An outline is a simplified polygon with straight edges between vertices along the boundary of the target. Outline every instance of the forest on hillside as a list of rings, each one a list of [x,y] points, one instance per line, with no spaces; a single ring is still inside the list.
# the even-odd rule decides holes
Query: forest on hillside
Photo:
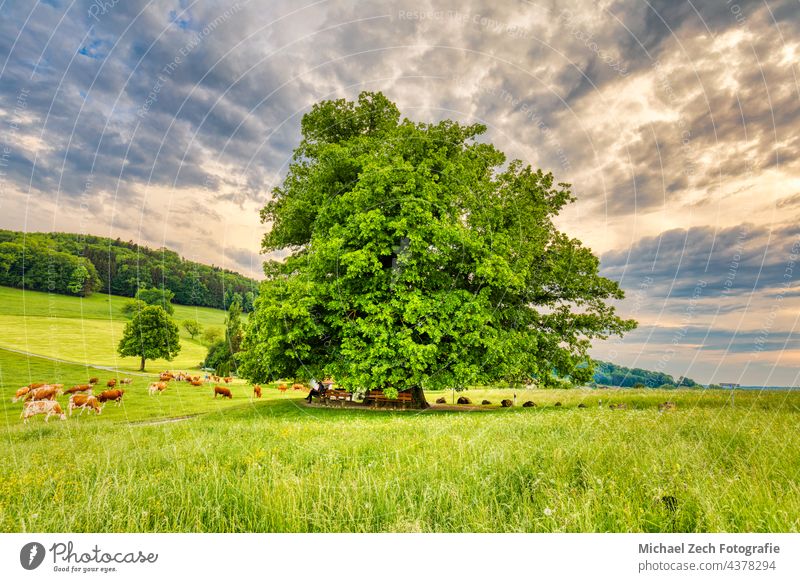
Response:
[[[175,252],[165,248],[155,250],[134,243],[97,236],[67,233],[26,233],[0,229],[0,285],[78,296],[85,296],[98,291],[132,298],[141,287],[153,287],[170,290],[174,295],[173,301],[178,304],[219,308],[227,308],[235,297],[239,299],[244,311],[251,311],[258,288],[258,282],[233,271],[186,260]]]
[[[646,387],[650,388],[663,387],[696,387],[696,381],[686,377],[680,377],[676,380],[669,374],[637,368],[629,368],[611,363],[595,360],[594,382],[598,385],[626,387]]]

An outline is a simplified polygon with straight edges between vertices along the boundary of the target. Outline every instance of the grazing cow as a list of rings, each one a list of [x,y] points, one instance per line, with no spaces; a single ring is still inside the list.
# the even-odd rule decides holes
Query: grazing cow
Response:
[[[292,386],[293,390],[299,391],[300,390],[305,390],[306,388],[307,387],[303,384],[299,383],[294,383]]]
[[[677,407],[675,403],[670,401],[665,401],[665,402],[658,405],[658,410],[661,412],[673,410],[675,410]]]
[[[167,382],[155,382],[150,384],[148,388],[148,392],[151,396],[156,393],[161,394],[165,390],[167,386]]]
[[[214,391],[214,398],[216,399],[217,395],[221,395],[224,399],[226,397],[228,398],[232,398],[232,394],[229,388],[219,386],[215,386]]]
[[[120,380],[120,384],[124,385],[126,384],[130,384],[134,381],[130,378],[124,378]]]
[[[172,373],[168,372],[161,372],[159,376],[159,380],[163,382],[165,382],[174,379],[175,377]]]
[[[285,394],[285,393],[288,389],[288,388],[285,384],[281,384],[276,388],[280,391]]]
[[[99,378],[95,377],[93,377],[88,380],[89,384],[96,384],[99,382]]]
[[[94,396],[90,394],[73,394],[69,399],[68,407],[70,416],[72,415],[72,411],[77,408],[81,408],[81,414],[83,414],[84,410],[94,410],[97,414],[101,414],[101,408],[98,399]]]
[[[108,401],[116,401],[118,406],[120,405],[124,394],[124,389],[113,389],[111,390],[107,390],[100,393],[97,398],[100,403],[104,403]]]
[[[191,380],[190,383],[193,386],[202,386],[203,382],[203,381],[199,380]]]
[[[63,411],[58,402],[54,400],[44,400],[40,401],[33,401],[25,403],[21,416],[26,424],[31,416],[41,414],[45,414],[45,422],[49,421],[49,417],[53,415],[58,415],[61,420],[66,420],[66,416]]]
[[[56,400],[57,396],[63,393],[61,389],[61,385],[44,385],[46,386],[29,391],[25,398],[26,401]]]
[[[220,376],[216,375],[211,375],[211,379],[215,382],[220,382],[221,380]]]
[[[32,390],[28,385],[17,390],[13,399],[12,397],[12,403],[17,402],[22,399]]]
[[[115,379],[111,379],[107,381],[107,387],[112,388],[113,388],[116,386],[117,382],[117,380]]]
[[[81,385],[76,385],[64,391],[67,394],[74,394],[80,392],[91,392],[92,388],[92,384],[83,384]]]
[[[261,398],[262,396],[262,390],[260,385],[254,385],[254,396],[257,398]]]
[[[233,379],[232,377],[224,377],[223,380],[226,384],[231,383]]]

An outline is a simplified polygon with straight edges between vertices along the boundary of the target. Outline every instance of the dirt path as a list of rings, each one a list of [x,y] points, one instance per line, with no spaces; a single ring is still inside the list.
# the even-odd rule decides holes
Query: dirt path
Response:
[[[183,421],[200,416],[202,414],[193,414],[176,417],[171,417],[151,420],[147,420],[133,421],[127,423],[128,425],[133,426],[140,426],[157,425],[174,423]]]

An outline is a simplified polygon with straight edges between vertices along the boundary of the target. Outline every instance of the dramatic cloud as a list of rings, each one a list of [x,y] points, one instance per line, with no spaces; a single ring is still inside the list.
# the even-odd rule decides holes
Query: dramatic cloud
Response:
[[[0,14],[0,227],[32,230],[77,230],[172,247],[189,257],[260,276],[259,241],[267,227],[258,223],[258,210],[285,173],[304,113],[321,98],[356,97],[361,90],[382,90],[411,118],[427,121],[449,118],[487,124],[489,139],[510,155],[554,172],[559,180],[571,183],[578,200],[559,217],[560,226],[602,255],[603,270],[630,291],[620,310],[632,310],[645,324],[625,342],[641,346],[641,365],[657,365],[664,330],[684,329],[685,302],[693,301],[691,326],[711,325],[730,340],[717,338],[683,362],[677,354],[666,366],[679,374],[681,365],[708,361],[709,346],[730,346],[731,357],[747,352],[749,336],[736,332],[743,326],[756,335],[779,297],[783,298],[764,346],[786,345],[782,357],[796,353],[792,323],[782,310],[796,299],[795,289],[782,287],[800,212],[800,96],[796,64],[800,55],[800,22],[796,2],[704,2],[616,0],[607,3],[579,2],[382,1],[366,3],[241,0],[231,3],[162,0],[52,2],[4,2]],[[774,374],[754,365],[751,373],[794,381],[786,359]]]

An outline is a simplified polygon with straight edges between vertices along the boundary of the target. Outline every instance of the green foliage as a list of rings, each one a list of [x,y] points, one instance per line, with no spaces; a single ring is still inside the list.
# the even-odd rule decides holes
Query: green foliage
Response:
[[[3,235],[9,231],[0,231],[0,285],[54,293],[87,296],[100,287],[101,282],[95,267],[88,259],[60,251],[39,241],[34,234],[10,238]]]
[[[207,357],[203,363],[203,367],[214,368],[218,375],[229,375],[237,370],[237,357],[241,349],[244,334],[241,319],[242,308],[238,298],[235,298],[229,309],[225,327],[225,338],[211,343]]]
[[[68,288],[77,267],[84,266],[89,273],[79,294],[86,295],[103,288],[107,293],[129,297],[135,296],[140,287],[156,287],[172,291],[176,304],[222,308],[224,300],[224,290],[243,295],[257,292],[257,282],[234,272],[185,260],[176,253],[164,248],[155,250],[130,242],[88,235],[65,233],[28,233],[0,230],[0,285],[21,287],[24,273],[25,288],[64,294],[76,294]]]
[[[202,332],[203,342],[209,346],[222,338],[223,332],[217,327],[208,327]]]
[[[91,293],[92,283],[92,278],[86,265],[80,264],[73,271],[66,289],[71,293],[75,295],[85,296]]]
[[[593,378],[596,383],[601,385],[627,387],[636,387],[640,385],[650,388],[667,386],[674,387],[679,385],[688,386],[694,386],[695,382],[688,378],[681,378],[677,381],[669,374],[637,368],[629,368],[604,361],[594,361],[595,367]]]
[[[234,368],[234,362],[228,344],[223,338],[210,345],[208,353],[202,367],[214,369],[216,374],[224,376],[230,375]]]
[[[182,322],[182,326],[190,336],[192,340],[203,331],[202,326],[195,320],[185,320]]]
[[[252,380],[332,375],[346,388],[433,389],[503,381],[522,382],[534,377],[545,387],[558,376],[584,381],[591,379],[587,353],[591,340],[631,330],[636,322],[618,318],[608,300],[624,297],[618,284],[598,275],[598,259],[578,241],[558,231],[552,220],[572,198],[566,183],[555,184],[553,176],[516,161],[506,164],[505,156],[491,145],[476,140],[487,129],[480,124],[465,126],[448,120],[432,125],[399,120],[398,109],[381,94],[362,93],[356,104],[342,100],[319,103],[302,120],[303,137],[283,184],[275,188],[260,217],[273,225],[263,242],[263,251],[289,253],[285,263],[270,262],[245,337],[240,373]]]
[[[126,301],[122,309],[122,311],[126,318],[130,319],[140,312],[143,308],[147,306],[146,302],[136,299],[132,299],[127,301]]]
[[[142,358],[140,370],[144,370],[146,359],[156,359],[163,358],[170,361],[180,352],[179,332],[177,326],[162,307],[158,305],[149,305],[141,309],[126,326],[118,346],[118,353],[122,356],[134,356]]]
[[[155,287],[149,288],[142,287],[137,292],[135,296],[137,300],[141,301],[148,305],[159,305],[171,316],[174,312],[174,308],[171,303],[171,302],[174,297],[174,293],[168,289],[160,289]]]

